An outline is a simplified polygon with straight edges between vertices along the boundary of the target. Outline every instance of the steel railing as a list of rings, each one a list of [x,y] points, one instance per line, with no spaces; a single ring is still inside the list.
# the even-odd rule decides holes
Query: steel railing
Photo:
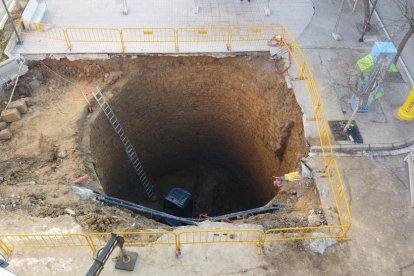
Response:
[[[177,255],[181,250],[181,244],[231,243],[236,242],[244,242],[257,244],[258,252],[267,243],[281,241],[324,238],[329,237],[339,240],[345,239],[352,223],[352,218],[341,176],[332,147],[328,124],[315,81],[307,59],[290,32],[285,28],[279,25],[257,26],[233,26],[185,28],[125,28],[121,29],[99,28],[65,28],[47,24],[19,21],[19,29],[22,36],[32,36],[65,41],[69,49],[76,43],[119,43],[119,51],[124,53],[126,48],[132,45],[138,45],[160,43],[177,51],[186,43],[209,44],[219,43],[229,50],[238,45],[250,45],[255,42],[264,45],[276,35],[282,42],[282,46],[286,46],[292,57],[292,70],[296,69],[299,73],[296,79],[304,81],[308,91],[313,108],[313,113],[310,119],[315,122],[319,137],[324,163],[324,172],[327,177],[335,206],[338,220],[336,225],[312,227],[299,227],[271,229],[264,231],[256,229],[214,230],[189,230],[178,232],[132,232],[120,233],[126,236],[126,246],[163,245],[174,245]],[[0,249],[10,255],[14,248],[22,247],[73,246],[89,246],[92,252],[96,251],[98,247],[103,246],[110,233],[87,234],[37,235],[33,234],[25,235],[0,235]],[[324,235],[311,235],[315,232],[323,233]],[[25,29],[22,25],[31,27]],[[71,239],[80,239],[75,242]]]

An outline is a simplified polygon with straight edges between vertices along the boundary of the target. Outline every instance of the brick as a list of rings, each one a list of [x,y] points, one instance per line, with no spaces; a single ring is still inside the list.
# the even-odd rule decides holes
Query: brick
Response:
[[[8,140],[12,138],[12,134],[10,130],[8,129],[3,129],[5,130],[1,130],[0,133],[0,140]]]
[[[15,108],[22,114],[26,113],[28,108],[27,107],[26,101],[24,99],[20,99],[15,101],[14,101],[10,103],[8,108],[13,109],[11,108]]]
[[[3,121],[0,121],[0,131],[7,128],[7,123]]]
[[[21,118],[20,112],[15,108],[11,108],[13,109],[8,109],[1,112],[1,117],[3,121],[11,123],[14,122],[19,121]]]

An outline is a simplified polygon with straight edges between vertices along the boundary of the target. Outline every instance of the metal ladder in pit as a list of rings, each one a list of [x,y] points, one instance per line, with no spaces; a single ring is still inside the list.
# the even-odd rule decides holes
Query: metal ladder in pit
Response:
[[[153,200],[156,198],[155,193],[155,187],[150,183],[136,152],[134,148],[130,142],[115,114],[98,87],[96,87],[96,91],[93,91],[92,94],[103,111],[112,127],[119,137],[132,164],[136,172],[148,198],[148,199]]]

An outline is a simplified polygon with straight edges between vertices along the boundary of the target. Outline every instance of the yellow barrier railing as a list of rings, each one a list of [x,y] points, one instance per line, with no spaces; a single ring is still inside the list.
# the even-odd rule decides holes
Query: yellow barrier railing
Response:
[[[118,232],[117,234],[122,236],[125,241],[124,246],[135,246],[158,245],[176,245],[176,254],[179,254],[180,248],[178,243],[177,234],[173,232],[163,231],[148,231],[144,232]],[[92,246],[92,251],[95,252],[99,247],[103,247],[109,239],[112,233],[93,233],[88,235],[90,238]]]
[[[257,245],[257,250],[260,255],[264,232],[258,229],[218,229],[216,230],[190,230],[178,232],[177,234],[179,245],[192,244],[200,244],[223,243],[253,243]]]
[[[0,254],[6,258],[6,259],[10,258],[11,255],[14,250],[14,248],[13,244],[6,245],[0,238]]]
[[[99,44],[105,44],[112,43],[119,44],[119,52],[124,53],[129,45],[131,49],[139,43],[158,43],[169,49],[179,52],[180,48],[180,44],[203,45],[200,43],[209,43],[207,44],[222,43],[229,50],[235,45],[243,45],[247,46],[253,43],[262,43],[263,45],[276,34],[283,34],[284,28],[280,25],[250,26],[219,26],[197,27],[165,28],[94,28],[64,27],[37,22],[19,20],[16,22],[20,34],[23,39],[26,37],[34,37],[55,40],[60,40],[65,42],[70,51],[75,44],[90,43]]]
[[[73,43],[119,43],[121,52],[125,52],[127,46],[161,43],[179,51],[181,43],[196,43],[200,44],[219,43],[226,46],[229,51],[234,46],[258,43],[265,44],[277,34],[292,56],[292,67],[296,66],[299,72],[297,79],[305,82],[313,108],[311,120],[315,121],[320,141],[324,163],[324,171],[327,177],[338,217],[337,225],[310,227],[299,227],[270,229],[266,231],[256,229],[212,230],[190,230],[178,232],[133,232],[119,233],[126,237],[126,246],[163,245],[175,245],[176,254],[180,253],[182,244],[230,243],[235,242],[256,243],[259,253],[261,247],[270,242],[308,239],[314,239],[330,237],[340,240],[345,239],[352,223],[352,219],[341,176],[333,151],[329,133],[329,128],[319,94],[308,61],[292,35],[287,29],[279,25],[257,26],[209,27],[181,28],[125,28],[121,29],[99,28],[64,28],[47,24],[19,21],[18,26],[22,36],[31,36],[65,41],[68,48],[72,48]],[[104,245],[111,233],[97,233],[88,235],[80,234],[42,235],[0,235],[0,249],[10,255],[14,248],[25,247],[89,246],[92,252],[96,252],[97,248]],[[312,235],[315,231],[324,235]]]

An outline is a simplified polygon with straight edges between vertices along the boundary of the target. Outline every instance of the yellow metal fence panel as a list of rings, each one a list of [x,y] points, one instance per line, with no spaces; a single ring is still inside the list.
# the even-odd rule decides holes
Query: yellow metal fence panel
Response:
[[[9,243],[8,245],[0,239],[0,253],[4,258],[9,259],[14,249],[14,248],[13,244]]]
[[[124,42],[129,42],[127,43],[136,42],[149,42],[170,43],[174,43],[174,29],[170,28],[126,28],[122,29],[124,38]]]
[[[282,35],[282,26],[278,25],[269,25],[267,26],[237,26],[232,28],[232,42],[236,42],[257,41],[265,41],[266,43],[271,40],[274,36]]]
[[[53,24],[47,24],[35,22],[18,20],[17,22],[16,20],[16,25],[19,32],[23,39],[27,36],[31,36],[41,38],[55,40],[65,40],[64,35],[63,28],[55,25]]]
[[[83,234],[0,234],[0,240],[5,244],[10,245],[15,248],[38,248],[61,247],[79,246],[90,247],[92,251],[92,249],[87,236]]]
[[[195,27],[193,28],[178,28],[178,41],[181,42],[222,42],[227,43],[228,39],[229,31],[229,27]]]
[[[67,33],[70,41],[73,42],[121,42],[120,33],[120,29],[104,28],[67,28]]]

